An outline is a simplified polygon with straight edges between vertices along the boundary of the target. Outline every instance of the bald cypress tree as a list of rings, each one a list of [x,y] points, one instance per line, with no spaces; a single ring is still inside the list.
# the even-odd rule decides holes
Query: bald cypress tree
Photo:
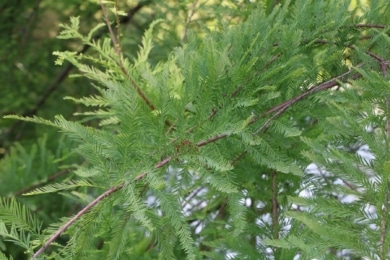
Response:
[[[79,76],[88,78],[96,90],[96,94],[80,98],[66,97],[72,101],[86,106],[79,121],[69,120],[59,114],[54,120],[13,115],[6,117],[42,124],[57,128],[78,145],[76,151],[85,162],[76,166],[72,176],[64,181],[39,187],[25,194],[31,196],[47,193],[62,193],[82,206],[78,212],[65,216],[43,230],[38,217],[27,207],[28,196],[21,202],[5,197],[0,204],[0,235],[25,249],[26,254],[33,259],[289,259],[296,257],[328,259],[347,257],[387,258],[389,245],[387,227],[390,222],[388,211],[389,142],[388,103],[389,26],[390,10],[385,1],[371,1],[364,7],[350,5],[348,1],[311,1],[295,0],[270,7],[271,3],[251,5],[250,16],[239,22],[220,21],[215,28],[200,35],[187,30],[182,45],[173,49],[159,63],[150,63],[150,56],[158,36],[153,31],[164,26],[164,21],[154,21],[145,33],[136,58],[124,56],[121,39],[109,19],[109,7],[101,5],[105,25],[99,25],[87,35],[79,32],[80,18],[73,17],[63,28],[59,38],[77,40],[93,49],[90,55],[67,51],[55,52],[59,66],[66,60],[78,68]],[[107,38],[95,40],[92,35],[102,26],[108,26]],[[369,157],[364,157],[360,151],[363,146],[369,150]],[[308,164],[316,165],[315,173],[308,171]],[[302,190],[310,190],[310,196],[302,196]],[[341,200],[346,196],[352,196],[353,200]]]

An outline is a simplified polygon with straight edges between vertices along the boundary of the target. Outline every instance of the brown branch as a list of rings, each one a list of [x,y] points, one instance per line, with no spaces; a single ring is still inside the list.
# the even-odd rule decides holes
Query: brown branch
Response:
[[[261,118],[267,115],[274,113],[258,130],[253,133],[253,135],[258,134],[261,130],[266,129],[271,121],[283,113],[290,107],[301,100],[310,95],[333,87],[338,85],[340,81],[345,82],[352,79],[356,79],[361,77],[361,75],[357,73],[354,74],[348,78],[347,78],[353,71],[352,69],[348,71],[327,81],[320,84],[309,89],[303,93],[280,104],[270,109],[264,113],[252,118],[252,119],[249,123],[249,125],[253,124]],[[228,136],[227,134],[221,134],[210,138],[206,140],[202,140],[195,145],[199,147],[206,145],[210,143],[215,142]],[[360,64],[355,67],[361,67],[363,64]]]
[[[357,24],[355,25],[354,26],[354,27],[359,28],[374,28],[383,29],[387,26],[379,24]]]
[[[208,144],[211,143],[215,142],[220,139],[224,138],[228,136],[227,134],[219,134],[221,135],[217,135],[209,139],[201,141],[197,143],[196,144],[197,147],[200,147]]]
[[[289,106],[286,106],[284,107],[278,111],[277,111],[268,119],[266,121],[259,129],[252,133],[253,135],[257,135],[260,131],[266,132],[268,129],[269,125],[274,119],[278,117],[283,113],[286,111]]]
[[[157,169],[162,167],[169,163],[171,161],[171,157],[167,157],[167,158],[161,161],[155,165],[156,170]]]
[[[390,61],[383,58],[369,51],[366,51],[367,54],[376,60],[377,60],[380,66],[382,73],[384,77],[387,77],[388,73],[388,67],[390,63]]]
[[[143,92],[142,90],[135,81],[128,73],[124,67],[120,63],[120,68],[122,72],[130,81],[132,85],[136,90],[138,94],[141,98],[153,112],[155,110],[155,106],[152,103]],[[169,127],[172,124],[165,122]]]
[[[360,74],[356,73],[349,78],[346,78],[355,70],[351,69],[346,72],[327,81],[320,84],[309,89],[303,93],[280,104],[270,109],[264,113],[258,116],[251,121],[251,124],[255,122],[266,115],[277,112],[281,110],[285,110],[290,107],[294,104],[308,96],[314,93],[331,88],[338,85],[340,81],[342,82],[346,82],[347,80],[360,78],[361,76]],[[362,66],[362,64],[360,64],[356,66],[358,68]]]
[[[346,77],[351,74],[354,70],[350,70],[325,82],[313,87],[301,94],[274,107],[270,109],[264,113],[253,118],[249,123],[249,125],[254,123],[261,118],[269,114],[274,113],[258,130],[253,133],[253,136],[257,134],[261,131],[266,131],[268,127],[272,120],[273,120],[282,114],[290,107],[301,100],[310,95],[318,92],[324,90],[331,88],[338,85],[340,81],[345,83],[347,80],[360,78],[362,76],[357,73],[354,74],[349,78]],[[210,138],[206,140],[203,140],[197,143],[196,146],[200,147],[219,140],[228,136],[228,135],[224,134],[220,134]],[[237,158],[233,159],[231,163],[232,165],[238,162],[248,151],[243,151]],[[355,67],[361,67],[362,65],[361,63]]]
[[[338,85],[339,81],[343,82],[347,80],[360,78],[362,76],[357,73],[348,78],[346,77],[354,71],[352,69],[348,71],[325,82],[311,88],[305,92],[272,108],[262,114],[252,118],[249,124],[253,124],[261,118],[269,114],[274,113],[260,128],[253,133],[253,135],[257,135],[261,131],[266,131],[270,124],[274,119],[278,117],[282,114],[290,107],[294,104],[308,96],[314,93],[331,88]],[[215,142],[220,139],[227,137],[227,134],[220,134],[209,139],[201,141],[196,144],[199,147],[203,146],[209,143]],[[280,55],[277,55],[272,58],[270,62],[272,62],[277,59]],[[237,88],[233,93],[238,92],[241,88]],[[363,64],[359,64],[355,67],[361,67]],[[236,163],[236,159],[234,159],[233,162]]]
[[[361,76],[360,74],[356,73],[349,78],[346,77],[354,71],[352,69],[348,71],[327,81],[316,86],[311,88],[303,93],[291,99],[286,101],[281,104],[276,106],[262,114],[258,116],[253,118],[250,122],[250,124],[255,123],[259,119],[271,113],[276,113],[268,120],[256,131],[252,134],[254,135],[258,134],[262,130],[268,127],[269,123],[274,119],[286,111],[290,107],[299,101],[310,95],[314,93],[334,87],[338,85],[340,81],[345,83],[347,80],[360,78]],[[362,63],[356,66],[361,68]]]
[[[88,210],[92,208],[106,197],[107,197],[114,193],[123,188],[124,184],[124,182],[116,187],[112,187],[106,191],[90,203],[80,211],[72,218],[66,223],[58,229],[32,257],[31,260],[37,259],[38,256],[43,253],[46,248],[52,243],[53,243],[58,236],[59,236],[70,226],[83,215],[88,212]]]
[[[113,31],[104,5],[103,5],[101,0],[100,1],[100,3],[104,18],[108,28],[110,37],[114,47],[114,49],[118,57],[118,61],[116,62],[123,74],[128,78],[131,83],[131,84],[136,90],[138,94],[141,98],[148,106],[152,111],[155,110],[155,107],[136,82],[129,74],[125,68],[123,64],[121,52],[115,35]]]
[[[117,37],[118,49],[120,50],[122,49],[121,42],[121,38],[120,40],[121,34],[121,25],[118,13],[119,8],[118,7],[118,0],[115,0],[115,13],[116,21],[117,33]]]
[[[122,183],[115,187],[112,187],[106,191],[90,203],[80,211],[71,219],[57,230],[45,243],[33,256],[31,259],[32,260],[36,259],[40,254],[42,254],[47,247],[56,240],[57,237],[59,236],[70,226],[83,215],[87,213],[89,209],[93,207],[105,198],[120,190],[124,187],[125,183]],[[171,157],[167,157],[167,158],[161,161],[155,165],[156,170],[157,169],[163,167],[171,161]],[[138,181],[144,178],[147,174],[148,173],[142,173],[135,177],[133,181]]]
[[[358,192],[358,187],[355,185],[354,185],[347,181],[339,177],[337,178],[340,178],[344,185],[345,185],[352,190],[356,192]]]
[[[111,24],[108,17],[105,7],[102,2],[102,0],[100,0],[99,3],[100,3],[103,15],[104,18],[108,29],[109,30],[109,34],[114,47],[114,49],[116,53],[121,64],[122,64],[121,52],[119,48],[118,42],[114,33],[112,29]]]

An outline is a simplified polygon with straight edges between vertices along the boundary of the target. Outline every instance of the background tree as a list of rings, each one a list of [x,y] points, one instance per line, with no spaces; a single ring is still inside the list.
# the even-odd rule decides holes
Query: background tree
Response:
[[[8,91],[1,102],[18,99],[4,110],[24,116],[7,116],[58,128],[68,137],[62,138],[50,128],[6,120],[2,131],[4,156],[1,162],[3,200],[0,206],[0,233],[3,239],[3,257],[22,259],[21,253],[33,258],[118,259],[184,259],[226,259],[270,259],[360,257],[386,259],[388,252],[387,175],[388,169],[387,124],[388,30],[389,9],[385,1],[371,1],[361,6],[344,1],[299,1],[265,2],[196,1],[185,3],[144,1],[129,7],[115,3],[97,4],[70,2],[60,4],[42,0],[38,5],[19,7],[32,17],[40,10],[61,10],[61,15],[54,15],[56,23],[62,22],[59,38],[68,40],[59,42],[49,32],[37,46],[52,46],[57,55],[56,64],[63,64],[63,71],[48,64],[48,71],[37,70],[48,80],[51,71],[59,74],[49,87],[28,88],[26,74],[34,75],[31,61],[39,52],[25,52],[29,55],[23,62],[10,50],[8,66],[0,69],[18,68],[4,75],[21,80],[17,87],[30,95],[18,95]],[[74,66],[79,74],[60,92],[58,87]],[[367,144],[374,160],[365,160],[355,150]],[[313,161],[322,174],[304,176],[305,169]],[[10,32],[17,37],[18,23],[5,23]],[[20,41],[9,41],[4,45],[15,53]],[[15,5],[4,5],[3,11],[13,17]],[[309,186],[312,195],[305,199],[297,195]],[[339,198],[354,194],[354,200],[347,203]],[[59,105],[57,96],[69,96],[63,105]],[[64,17],[76,14],[81,16],[63,23]],[[22,37],[33,40],[33,34],[25,33]],[[36,41],[30,40],[28,45],[33,49]],[[38,196],[20,197],[22,193]],[[135,52],[142,36],[141,48]]]

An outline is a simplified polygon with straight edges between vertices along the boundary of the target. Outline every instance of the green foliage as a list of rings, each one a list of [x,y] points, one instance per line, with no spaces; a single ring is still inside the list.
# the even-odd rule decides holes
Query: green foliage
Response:
[[[32,213],[27,210],[26,207],[19,204],[13,199],[8,199],[4,198],[0,203],[1,220],[0,229],[0,233],[2,237],[5,241],[11,241],[17,245],[27,250],[27,253],[32,253],[31,249],[35,243],[30,242],[30,236],[35,237],[40,235],[41,224],[32,215]]]
[[[101,6],[104,20],[108,27],[108,36],[100,39],[95,36],[104,29],[101,23],[86,32],[82,29],[82,17],[71,17],[69,23],[63,23],[59,38],[81,43],[92,51],[54,51],[57,66],[70,62],[79,72],[78,76],[89,80],[95,88],[89,96],[70,96],[65,99],[87,108],[75,113],[79,120],[59,114],[52,121],[42,117],[9,115],[4,117],[55,127],[68,139],[59,141],[56,157],[46,145],[46,138],[38,142],[40,154],[39,172],[54,173],[60,166],[73,170],[65,179],[56,183],[42,183],[22,192],[29,196],[22,199],[4,198],[0,204],[0,234],[4,241],[13,241],[13,245],[0,245],[9,252],[11,246],[21,247],[28,258],[37,259],[291,259],[298,255],[303,259],[328,259],[340,257],[347,251],[350,256],[384,259],[388,256],[388,174],[390,169],[388,153],[388,61],[389,29],[385,25],[389,16],[389,7],[380,1],[371,1],[361,17],[354,15],[355,8],[346,1],[287,1],[275,6],[269,1],[259,4],[237,4],[242,10],[227,1],[220,8],[195,1],[189,10],[182,40],[172,39],[160,30],[172,23],[169,19],[152,21],[143,35],[137,55],[126,55],[126,43],[108,19],[105,5]],[[31,200],[47,193],[60,195],[68,210],[56,211],[64,214],[41,224],[37,219],[41,216],[27,209],[36,206]],[[38,147],[33,146],[29,154],[21,145],[15,145],[11,153],[1,161],[0,166],[8,174],[16,173],[18,154],[23,155],[27,170],[24,174],[31,174]],[[242,19],[193,27],[193,32],[187,32],[194,14],[207,10],[227,10],[226,15],[242,15]],[[165,39],[170,51],[158,60],[153,53]],[[372,160],[365,159],[351,147],[370,147]],[[306,168],[309,163],[316,163],[318,173],[311,175]],[[312,195],[304,198],[298,194],[305,189],[310,189]],[[117,22],[119,5],[114,7],[113,19]],[[355,200],[348,202],[341,198],[354,195]]]

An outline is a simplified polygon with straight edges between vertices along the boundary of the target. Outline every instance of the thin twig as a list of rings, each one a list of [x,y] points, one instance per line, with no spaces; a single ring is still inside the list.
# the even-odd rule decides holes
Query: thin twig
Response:
[[[290,107],[294,104],[308,96],[314,93],[331,88],[338,85],[340,81],[341,82],[346,82],[347,80],[360,78],[361,76],[360,74],[356,73],[349,78],[346,77],[351,74],[354,70],[352,69],[346,72],[327,81],[320,84],[309,89],[303,93],[280,104],[270,109],[264,113],[254,118],[253,119],[250,123],[254,123],[255,122],[266,115],[277,112],[281,110],[286,110],[286,108]],[[356,66],[358,68],[362,66],[362,64],[360,64]]]
[[[216,142],[217,140],[222,139],[228,136],[227,134],[219,134],[221,135],[217,135],[206,140],[203,140],[197,143],[196,144],[197,147],[200,147],[206,145],[210,143]]]
[[[340,178],[341,177],[337,177],[341,179],[341,180],[344,184],[345,185],[352,190],[357,192],[358,187],[345,180]]]
[[[275,112],[259,129],[252,133],[252,135],[256,135],[261,131],[266,132],[268,128],[270,123],[276,118],[280,116],[280,115],[286,111],[289,106],[284,106],[283,108],[282,106],[280,110]]]
[[[270,109],[264,113],[252,118],[248,125],[250,125],[254,123],[266,115],[273,114],[271,117],[271,120],[268,120],[256,131],[252,134],[254,135],[258,134],[261,130],[267,127],[272,120],[279,116],[283,113],[290,107],[301,100],[310,95],[333,87],[338,85],[340,81],[345,82],[352,79],[356,79],[361,77],[361,75],[357,73],[353,74],[351,77],[347,78],[347,76],[351,74],[353,71],[352,69],[348,71],[327,81],[320,84],[311,88],[303,93],[280,104]],[[203,146],[209,143],[215,142],[228,136],[227,134],[221,134],[210,138],[206,140],[199,141],[196,145],[199,147]],[[361,63],[355,67],[361,67],[362,65]]]
[[[126,69],[123,64],[122,58],[121,51],[119,47],[120,46],[114,33],[111,27],[111,25],[106,12],[105,6],[103,5],[101,0],[100,1],[100,2],[104,18],[108,28],[111,40],[114,46],[114,49],[118,57],[118,61],[115,61],[121,71],[130,82],[133,87],[134,87],[138,94],[151,110],[154,111],[156,108],[140,87],[136,82],[130,75]],[[165,120],[165,125],[169,127],[172,125],[168,120]]]
[[[114,49],[118,57],[120,64],[122,64],[122,60],[121,51],[120,51],[118,43],[115,35],[112,29],[111,24],[108,17],[105,6],[103,5],[102,0],[99,1],[101,6],[102,11],[107,27],[109,31],[109,34],[111,38],[112,44],[113,42]]]
[[[378,55],[375,54],[369,51],[366,51],[367,54],[376,60],[377,60],[380,66],[383,76],[386,78],[388,74],[388,67],[390,63],[390,61],[388,60],[386,60]]]
[[[120,69],[122,70],[122,71],[127,77],[130,81],[133,87],[134,87],[141,98],[146,103],[149,108],[153,111],[155,110],[155,106],[152,103],[146,96],[143,92],[142,90],[135,81],[128,73],[125,68],[121,65]],[[166,122],[166,123],[169,127],[171,124]]]
[[[140,96],[145,102],[149,107],[151,110],[155,110],[155,107],[151,102],[146,96],[138,85],[133,78],[129,75],[127,71],[124,67],[122,59],[121,51],[118,44],[116,37],[112,29],[105,7],[102,2],[101,0],[100,1],[100,3],[103,14],[109,33],[115,52],[117,55],[118,59],[117,64],[121,70],[124,75],[129,79],[132,85]]]
[[[360,78],[361,76],[360,74],[356,73],[349,78],[345,78],[354,71],[352,69],[348,71],[327,81],[316,86],[311,88],[303,93],[291,99],[286,101],[281,104],[276,106],[262,114],[258,116],[253,118],[250,123],[251,124],[255,122],[266,115],[273,113],[277,113],[270,117],[273,119],[280,115],[290,107],[294,104],[308,96],[314,93],[331,88],[338,85],[340,81],[343,82],[347,81],[347,80]],[[267,120],[258,130],[253,133],[255,135],[259,133],[263,129],[268,126],[271,120]],[[356,66],[361,68],[362,63]]]
[[[116,19],[117,35],[116,33],[117,37],[118,49],[121,51],[122,50],[121,45],[121,38],[120,40],[121,34],[121,25],[118,13],[118,0],[115,0],[115,15]]]
[[[167,158],[161,161],[155,165],[156,170],[157,169],[160,168],[164,166],[170,162],[172,158],[171,157],[167,157]]]
[[[383,29],[387,26],[380,24],[357,24],[352,27],[361,28],[374,28]]]
[[[181,40],[182,40],[183,43],[186,40],[188,31],[189,25],[195,12],[195,8],[197,4],[198,0],[194,0],[193,4],[192,5],[190,15],[189,13],[188,17],[185,27],[183,36]]]

